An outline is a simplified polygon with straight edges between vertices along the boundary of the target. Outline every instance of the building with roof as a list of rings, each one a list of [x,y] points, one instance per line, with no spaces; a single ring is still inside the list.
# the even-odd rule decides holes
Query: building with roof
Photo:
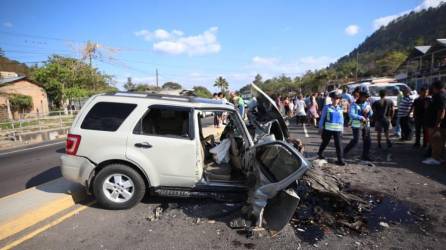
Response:
[[[433,45],[425,46],[417,46],[412,49],[407,58],[398,68],[395,78],[418,90],[422,87],[428,87],[433,81],[438,80],[446,81],[446,39],[436,39]]]
[[[49,110],[47,94],[43,87],[40,84],[33,81],[24,76],[15,76],[17,77],[1,78],[0,81],[0,120],[4,120],[11,119],[18,116],[13,114],[16,113],[17,115],[19,111],[11,110],[11,106],[9,102],[11,95],[17,94],[29,96],[32,98],[32,108],[26,111],[35,115],[45,115],[49,113]]]

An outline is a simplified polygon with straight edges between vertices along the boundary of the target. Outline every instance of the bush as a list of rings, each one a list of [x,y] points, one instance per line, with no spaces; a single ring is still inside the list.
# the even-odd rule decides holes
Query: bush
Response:
[[[32,97],[26,95],[18,94],[13,94],[8,97],[10,105],[12,111],[20,111],[25,112],[23,111],[29,110],[33,107],[32,98]]]

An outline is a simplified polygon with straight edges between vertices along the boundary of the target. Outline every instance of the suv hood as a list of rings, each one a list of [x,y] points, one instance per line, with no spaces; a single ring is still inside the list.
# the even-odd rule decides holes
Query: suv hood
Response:
[[[251,124],[259,126],[261,124],[265,124],[265,123],[277,121],[280,127],[285,138],[289,137],[287,125],[286,124],[284,118],[281,114],[274,100],[271,98],[257,86],[252,83],[251,86],[251,92],[253,99],[254,104],[255,102],[256,108],[255,117],[248,116]],[[252,120],[255,118],[255,121]]]

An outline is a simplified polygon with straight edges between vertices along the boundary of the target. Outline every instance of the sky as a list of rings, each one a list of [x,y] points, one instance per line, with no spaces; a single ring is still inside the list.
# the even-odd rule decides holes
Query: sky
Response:
[[[251,82],[258,72],[264,79],[285,74],[292,77],[301,75],[308,70],[322,69],[354,49],[377,29],[394,19],[409,12],[434,7],[445,0],[337,0],[288,1],[282,0],[222,1],[201,0],[193,1],[121,1],[117,0],[97,1],[2,0],[0,4],[0,47],[8,57],[28,64],[37,63],[42,64],[53,53],[82,59],[82,49],[87,41],[94,41],[99,47],[97,56],[93,61],[93,65],[105,73],[113,75],[117,87],[121,89],[127,78],[132,76],[133,82],[155,84],[155,73],[158,69],[160,85],[168,81],[175,81],[187,88],[200,85],[216,91],[212,84],[219,75],[228,79],[231,89],[237,89]]]

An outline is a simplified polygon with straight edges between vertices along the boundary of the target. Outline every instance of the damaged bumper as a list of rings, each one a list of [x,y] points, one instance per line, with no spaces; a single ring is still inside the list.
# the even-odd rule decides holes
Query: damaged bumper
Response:
[[[63,176],[67,179],[81,184],[82,185],[87,186],[90,175],[96,166],[87,159],[83,157],[76,156],[70,155],[62,155],[61,158],[62,163],[61,168],[61,172]]]

